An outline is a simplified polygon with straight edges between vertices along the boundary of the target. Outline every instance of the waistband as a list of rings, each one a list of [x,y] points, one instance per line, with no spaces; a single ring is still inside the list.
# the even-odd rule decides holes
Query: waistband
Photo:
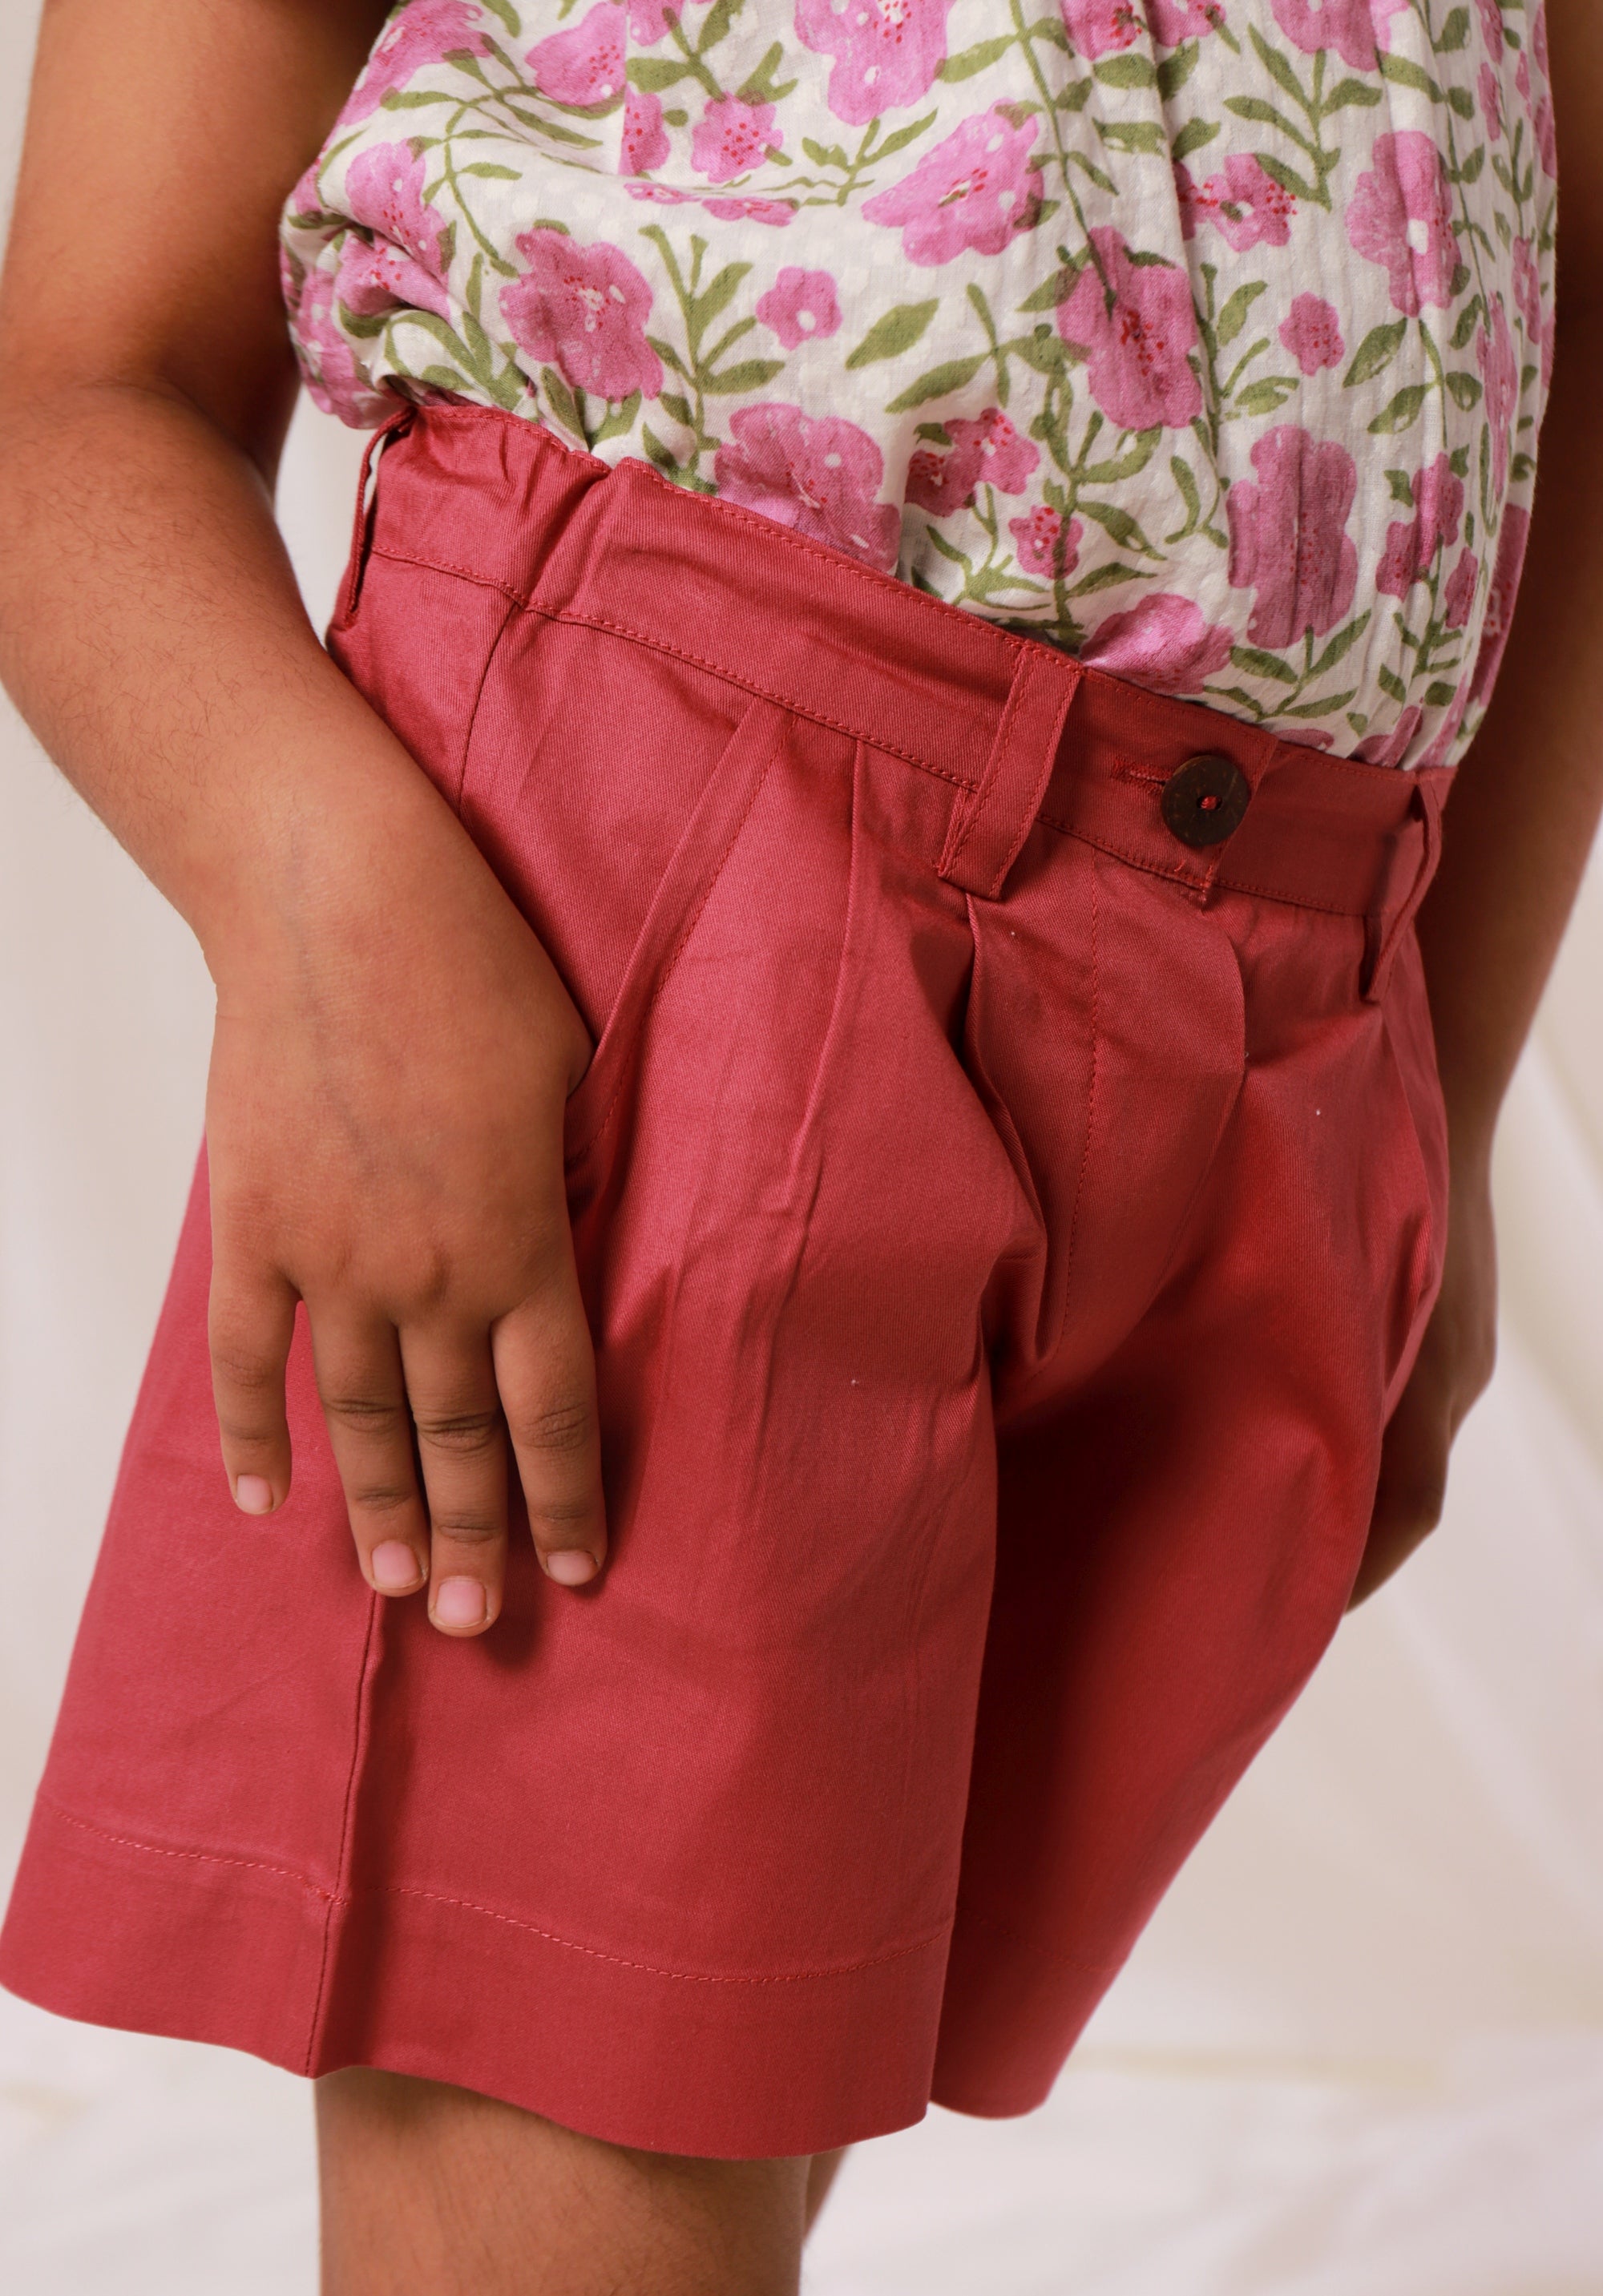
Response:
[[[641,460],[611,465],[567,447],[534,422],[473,404],[405,405],[368,442],[349,577],[335,624],[352,614],[367,554],[423,563],[498,589],[524,608],[655,648],[949,782],[955,800],[940,871],[980,896],[999,897],[1011,863],[1035,819],[1206,898],[1217,890],[1245,893],[1367,921],[1366,995],[1380,995],[1393,952],[1434,872],[1451,769],[1403,772],[1322,754],[1204,706],[1150,693],[912,587],[743,507],[672,485]],[[382,440],[382,480],[368,504],[366,471]]]

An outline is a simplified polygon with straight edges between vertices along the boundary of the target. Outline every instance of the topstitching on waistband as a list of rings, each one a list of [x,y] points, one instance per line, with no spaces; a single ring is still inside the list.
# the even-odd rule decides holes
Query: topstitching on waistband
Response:
[[[881,728],[831,716],[803,698],[731,668],[727,662],[715,660],[616,619],[568,609],[553,610],[538,603],[534,596],[493,575],[438,557],[426,557],[375,545],[369,556],[427,570],[444,572],[500,594],[522,609],[551,622],[602,630],[694,667],[744,692],[771,701],[794,716],[825,726],[869,748],[899,758],[952,786],[972,791],[978,780],[952,773],[924,755],[888,738]]]

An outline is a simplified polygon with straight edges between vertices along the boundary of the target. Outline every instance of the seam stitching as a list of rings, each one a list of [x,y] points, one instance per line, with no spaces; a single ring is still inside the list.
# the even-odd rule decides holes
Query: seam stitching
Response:
[[[41,1791],[37,1798],[63,1821],[119,1846],[171,1858],[266,1872],[294,1882],[330,1906],[353,1904],[358,1898],[388,1896],[408,1897],[474,1913],[565,1949],[634,1972],[678,1981],[736,1986],[788,1984],[854,1974],[863,1970],[886,1965],[928,1949],[949,1932],[950,1920],[910,1943],[850,1963],[804,1970],[749,1976],[669,1969],[639,1962],[581,1943],[474,1901],[409,1885],[381,1884],[333,1892],[295,1870],[269,1862],[166,1846],[118,1833],[81,1817]]]
[[[892,755],[958,788],[972,792],[978,785],[931,762],[918,753],[884,739],[877,731],[832,717],[795,697],[740,675],[728,667],[637,627],[606,617],[542,606],[535,595],[494,578],[455,563],[375,547],[370,555],[424,570],[444,572],[502,594],[520,607],[555,624],[604,630],[703,670],[730,685],[771,701],[796,716],[824,726],[874,750]]]
[[[315,2063],[339,1910],[351,1900],[346,1877],[352,1848],[356,1799],[365,1749],[365,1702],[380,1598],[370,1592],[366,1631],[357,1675],[352,1739],[341,1817],[335,1891],[328,1898],[316,1982],[307,2032],[305,2070],[309,2077]]]
[[[64,1822],[120,1847],[126,1847],[155,1856],[267,1873],[292,1882],[320,1899],[332,1900],[336,1894],[299,1871],[267,1861],[173,1847],[120,1833],[77,1815],[41,1789],[37,1799]]]

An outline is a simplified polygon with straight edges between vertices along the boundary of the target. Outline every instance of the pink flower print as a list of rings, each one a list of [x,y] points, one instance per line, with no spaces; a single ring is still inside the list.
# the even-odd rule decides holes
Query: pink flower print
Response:
[[[1550,70],[1546,0],[1536,0],[1536,4],[1529,18],[1529,37],[1531,53],[1545,78],[1550,79]]]
[[[649,398],[662,388],[662,368],[643,332],[654,299],[647,282],[619,249],[601,241],[586,246],[555,227],[544,226],[517,236],[516,250],[530,265],[526,274],[500,289],[501,312],[517,344],[533,358],[555,365],[571,386],[617,404],[638,390]]]
[[[992,406],[977,420],[954,419],[945,424],[951,449],[945,456],[922,449],[913,455],[908,473],[907,499],[935,516],[944,516],[972,500],[978,484],[988,483],[1003,494],[1020,494],[1040,461],[1039,447],[1020,435],[999,408]]]
[[[1131,46],[1143,29],[1133,0],[1059,0],[1063,21],[1076,52],[1089,62]]]
[[[1519,365],[1500,297],[1492,305],[1490,330],[1483,326],[1476,337],[1476,353],[1484,388],[1484,407],[1492,430],[1493,455],[1493,493],[1500,497],[1507,487],[1511,426],[1519,395]]]
[[[1525,53],[1521,52],[1517,64],[1515,77],[1516,88],[1522,100],[1527,103],[1531,102],[1533,91],[1528,59]]]
[[[1467,683],[1459,686],[1434,739],[1417,761],[1419,769],[1429,770],[1444,765],[1458,739],[1469,702],[1469,690]]]
[[[1530,340],[1534,342],[1540,340],[1542,325],[1541,278],[1532,240],[1517,236],[1513,242],[1513,287],[1515,300]]]
[[[341,126],[350,126],[371,116],[390,91],[400,90],[417,71],[457,50],[481,56],[488,52],[488,43],[479,26],[479,11],[467,0],[410,0],[410,4],[391,15],[340,116]]]
[[[1505,130],[1502,83],[1500,75],[1490,63],[1483,62],[1479,70],[1478,81],[1481,108],[1485,119],[1490,140],[1495,143],[1501,140]]]
[[[1467,627],[1473,608],[1479,578],[1479,561],[1472,551],[1466,547],[1460,554],[1443,592],[1443,610],[1446,627],[1456,630]]]
[[[438,275],[442,269],[440,247],[440,217],[423,202],[426,164],[405,143],[378,144],[361,152],[350,164],[345,181],[344,203],[346,214],[411,257],[415,264]]]
[[[1278,650],[1311,633],[1324,636],[1344,619],[1352,604],[1357,576],[1357,550],[1345,530],[1356,494],[1358,474],[1352,455],[1338,442],[1318,443],[1305,429],[1283,424],[1262,436],[1251,450],[1258,484],[1237,480],[1226,496],[1230,543],[1228,578],[1235,587],[1257,590],[1247,632],[1253,645]]]
[[[527,52],[526,59],[539,91],[555,102],[588,109],[611,104],[625,89],[626,11],[612,0],[597,0],[578,25],[541,40]]]
[[[1540,380],[1542,391],[1547,391],[1551,385],[1556,353],[1557,311],[1550,311],[1543,325],[1541,339]]]
[[[832,337],[841,327],[842,318],[834,277],[827,271],[808,271],[797,266],[787,266],[778,272],[773,286],[755,302],[756,317],[774,332],[785,351],[794,351],[804,340]]]
[[[1056,308],[1058,329],[1063,340],[1087,357],[1089,392],[1101,411],[1126,430],[1182,426],[1202,411],[1202,390],[1188,356],[1198,339],[1189,285],[1186,274],[1166,264],[1136,266],[1119,232],[1105,226],[1089,233],[1097,259],[1081,268],[1072,294]]]
[[[670,146],[663,121],[662,102],[655,94],[628,87],[626,93],[621,150],[622,171],[629,175],[643,175],[661,165],[669,156]]]
[[[1383,594],[1402,599],[1415,581],[1430,572],[1439,548],[1457,543],[1465,504],[1465,488],[1452,470],[1450,457],[1444,453],[1416,476],[1413,486],[1416,515],[1411,521],[1393,521],[1388,529],[1387,540],[1377,575],[1377,588]]]
[[[1083,529],[1081,520],[1072,519],[1065,529],[1059,512],[1040,504],[1026,516],[1010,520],[1008,528],[1021,568],[1026,574],[1048,579],[1066,579],[1077,567]]]
[[[1183,238],[1188,242],[1194,239],[1200,222],[1210,217],[1218,204],[1213,184],[1221,179],[1214,178],[1206,184],[1197,184],[1185,162],[1180,161],[1173,165],[1174,185]]]
[[[1278,332],[1283,347],[1295,358],[1304,376],[1311,376],[1321,370],[1338,365],[1346,353],[1337,311],[1329,302],[1313,293],[1304,293],[1295,299]]]
[[[1418,317],[1426,304],[1446,308],[1452,299],[1452,282],[1461,257],[1452,221],[1451,193],[1441,152],[1428,136],[1416,129],[1378,135],[1372,152],[1373,170],[1361,175],[1345,215],[1349,240],[1357,252],[1387,269],[1393,307],[1410,317]]]
[[[1410,703],[1403,710],[1393,727],[1387,732],[1369,736],[1356,748],[1352,755],[1360,762],[1390,768],[1401,766],[1411,744],[1417,737],[1424,721],[1423,708]]]
[[[393,402],[362,380],[350,343],[341,331],[334,316],[335,280],[331,273],[318,269],[308,273],[303,281],[295,319],[295,346],[309,395],[318,407],[356,428],[377,422]]]
[[[348,235],[341,249],[335,291],[337,300],[356,316],[374,316],[401,307],[426,309],[443,318],[449,318],[449,299],[442,283],[413,258],[387,241],[370,245],[353,233]]]
[[[1081,660],[1107,673],[1129,679],[1153,692],[1177,695],[1196,692],[1229,663],[1235,636],[1229,627],[1208,623],[1193,601],[1172,593],[1148,594],[1130,609],[1114,613],[1097,625],[1081,649]]]
[[[795,406],[768,402],[743,408],[730,418],[731,440],[718,447],[712,472],[719,493],[794,531],[840,548],[889,573],[896,564],[901,521],[896,507],[875,499],[884,471],[880,449],[869,435],[841,416],[810,417]]]
[[[722,220],[752,220],[776,226],[788,226],[793,218],[795,208],[787,201],[760,197],[729,197],[703,200],[701,203],[706,212]]]
[[[1223,26],[1225,12],[1218,0],[1147,0],[1147,19],[1154,41],[1163,46],[1175,47],[1190,37],[1201,38]]]
[[[1510,505],[1504,513],[1482,627],[1480,645],[1469,689],[1469,701],[1479,705],[1489,700],[1496,682],[1508,639],[1529,539],[1531,519],[1528,510]]]
[[[670,205],[695,204],[695,195],[674,187],[656,182],[629,181],[624,186],[630,197],[654,204]]]
[[[1536,105],[1533,117],[1533,130],[1544,174],[1550,179],[1556,179],[1558,173],[1558,156],[1555,111],[1550,96],[1544,95]]]
[[[1226,160],[1223,171],[1211,177],[1196,194],[1196,206],[1213,222],[1236,252],[1246,252],[1262,242],[1278,247],[1286,245],[1296,204],[1295,198],[1270,176],[1254,156],[1233,155]]]
[[[794,20],[797,37],[807,48],[835,59],[825,94],[829,111],[848,124],[862,125],[892,109],[913,103],[931,87],[946,55],[946,23],[953,0],[797,0]]]
[[[952,419],[944,425],[952,442],[954,455],[973,459],[978,480],[989,483],[1001,493],[1015,495],[1022,492],[1040,461],[1037,446],[1019,434],[1000,409],[992,406],[976,420]]]
[[[650,46],[666,35],[670,12],[669,0],[627,0],[626,10],[629,36],[639,46]],[[671,12],[676,16],[681,12],[680,7],[673,7]]]
[[[1303,53],[1311,53],[1334,47],[1349,67],[1359,71],[1376,69],[1378,34],[1399,7],[1408,5],[1408,0],[1271,0],[1272,12],[1280,29]]]
[[[771,103],[752,106],[736,96],[725,95],[711,101],[692,135],[692,161],[695,170],[715,184],[726,183],[762,165],[768,148],[783,144],[783,133],[774,131],[776,107]]]
[[[1476,0],[1484,42],[1492,55],[1500,59],[1505,46],[1502,16],[1497,0]]]
[[[903,229],[903,253],[909,262],[930,266],[944,263],[967,250],[997,255],[1017,232],[1033,224],[1042,201],[1044,178],[1030,157],[1039,122],[1032,116],[1015,127],[1004,111],[995,108],[970,117],[925,157],[908,176],[866,201],[861,212],[870,222]]]

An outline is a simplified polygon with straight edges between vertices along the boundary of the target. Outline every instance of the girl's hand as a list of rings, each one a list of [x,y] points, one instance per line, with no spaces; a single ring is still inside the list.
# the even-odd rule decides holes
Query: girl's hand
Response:
[[[1395,1572],[1439,1522],[1444,1501],[1451,1446],[1464,1418],[1490,1382],[1495,1360],[1497,1279],[1488,1152],[1477,1152],[1455,1158],[1451,1179],[1448,1243],[1442,1287],[1413,1370],[1386,1430],[1372,1526],[1348,1608],[1362,1602]]]
[[[417,775],[381,826],[324,818],[295,894],[210,951],[220,993],[207,1104],[214,1251],[210,1324],[214,1387],[226,1471],[239,1506],[258,1514],[283,1504],[292,1479],[284,1377],[298,1296],[306,1302],[320,1394],[364,1573],[380,1594],[407,1594],[428,1581],[432,1620],[447,1634],[474,1635],[494,1620],[501,1602],[507,1539],[507,1443],[509,1439],[542,1566],[567,1587],[593,1577],[605,1552],[592,1351],[574,1266],[563,1185],[563,1107],[591,1050],[585,1027],[537,940],[447,810]]]

